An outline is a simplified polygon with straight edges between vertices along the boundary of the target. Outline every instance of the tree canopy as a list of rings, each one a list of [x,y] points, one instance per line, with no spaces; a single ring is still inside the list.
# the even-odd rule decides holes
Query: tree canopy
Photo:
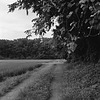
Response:
[[[56,17],[58,17],[59,29],[60,33],[58,35],[60,34],[61,38],[66,37],[66,35],[70,35],[68,34],[74,35],[78,37],[83,37],[83,36],[87,37],[92,35],[93,36],[98,34],[99,33],[99,29],[100,13],[100,2],[97,0],[17,0],[16,2],[10,5],[9,6],[9,12],[14,11],[16,8],[21,9],[25,9],[27,12],[28,15],[28,10],[30,9],[39,16],[39,17],[32,20],[34,23],[33,27],[36,34],[41,34],[45,33],[46,30],[49,30],[54,23],[54,20],[52,20]]]
[[[16,8],[21,9],[25,9],[28,15],[28,10],[31,9],[32,9],[32,11],[38,15],[38,18],[36,18],[32,20],[33,24],[33,32],[36,34],[44,35],[42,34],[46,33],[46,31],[50,30],[51,26],[54,25],[54,20],[56,17],[59,24],[60,25],[55,27],[57,28],[54,30],[54,35],[55,39],[60,40],[60,41],[63,45],[67,45],[69,43],[78,39],[90,37],[94,37],[99,35],[100,27],[100,4],[99,0],[17,0],[16,2],[9,5],[9,12],[13,12]]]
[[[41,39],[36,39],[32,40],[24,38],[20,38],[22,39],[10,40],[0,40],[0,59],[58,59],[63,58],[63,56],[61,52],[57,50],[56,46],[55,46],[52,38],[43,38],[42,42],[41,43]],[[62,49],[61,47],[60,49]]]

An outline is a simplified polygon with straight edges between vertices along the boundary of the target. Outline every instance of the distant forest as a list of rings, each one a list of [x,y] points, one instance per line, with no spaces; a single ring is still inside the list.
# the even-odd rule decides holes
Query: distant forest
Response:
[[[62,47],[58,46],[61,48],[57,49],[59,47],[55,46],[55,44],[52,38],[43,38],[42,40],[40,39],[36,39],[32,40],[24,38],[20,39],[12,40],[0,40],[0,59],[58,59],[63,58],[64,55],[62,54],[61,50],[63,50]]]

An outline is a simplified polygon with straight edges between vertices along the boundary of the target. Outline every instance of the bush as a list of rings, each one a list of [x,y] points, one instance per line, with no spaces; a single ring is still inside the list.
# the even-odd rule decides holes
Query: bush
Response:
[[[100,41],[100,36],[96,36],[94,37],[87,37],[81,38],[76,41],[77,46],[75,51],[71,56],[70,58],[74,59],[74,61],[78,61],[79,60],[85,62],[90,62],[97,63],[99,61],[100,57],[100,43],[99,45]]]

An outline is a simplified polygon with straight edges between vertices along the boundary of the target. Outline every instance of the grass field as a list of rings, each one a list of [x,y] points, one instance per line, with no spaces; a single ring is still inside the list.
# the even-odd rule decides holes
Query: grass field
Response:
[[[41,62],[37,61],[27,60],[4,60],[0,61],[0,80],[1,82],[5,80],[6,78],[11,77],[17,76],[23,74],[24,74],[28,71],[31,71],[35,69],[36,68],[40,67],[42,63],[42,60]]]

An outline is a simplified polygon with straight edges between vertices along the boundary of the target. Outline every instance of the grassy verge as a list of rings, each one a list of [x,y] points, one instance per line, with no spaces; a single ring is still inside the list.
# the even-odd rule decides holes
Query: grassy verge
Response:
[[[62,100],[100,100],[100,63],[99,63],[94,66],[93,64],[89,64],[85,65],[87,64],[77,63],[79,64],[70,64],[66,66],[65,67],[63,72],[61,84],[63,85],[61,85],[61,89],[60,93],[62,94]]]
[[[50,91],[51,84],[53,80],[53,78],[51,74],[50,73],[44,74],[43,72],[41,76],[40,74],[40,77],[39,77],[34,81],[25,87],[24,89],[20,90],[19,94],[17,98],[14,100],[49,100],[51,95],[51,89]]]

